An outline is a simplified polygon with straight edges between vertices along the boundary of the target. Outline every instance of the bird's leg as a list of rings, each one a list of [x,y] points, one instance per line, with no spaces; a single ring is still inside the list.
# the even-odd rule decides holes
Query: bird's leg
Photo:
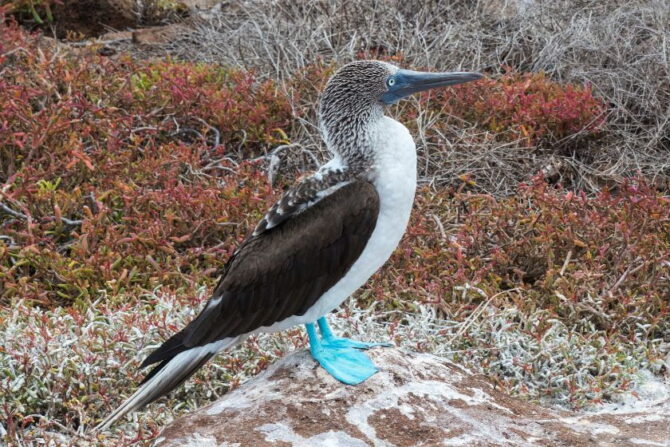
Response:
[[[320,332],[322,336],[323,343],[336,348],[347,348],[368,349],[374,347],[386,347],[393,346],[389,343],[370,343],[336,337],[334,335],[328,324],[326,317],[321,317],[317,321]]]
[[[306,326],[310,344],[310,351],[313,358],[329,373],[336,379],[346,384],[352,385],[356,385],[361,383],[377,372],[377,369],[369,358],[362,352],[358,349],[344,346],[340,347],[329,344],[325,337],[321,340],[317,334],[315,325],[309,322]]]

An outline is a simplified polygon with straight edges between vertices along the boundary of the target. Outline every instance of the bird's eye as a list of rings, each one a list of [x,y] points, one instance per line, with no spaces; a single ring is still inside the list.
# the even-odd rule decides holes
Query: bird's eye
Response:
[[[392,87],[396,82],[395,78],[392,77],[387,80],[387,85],[390,87]]]

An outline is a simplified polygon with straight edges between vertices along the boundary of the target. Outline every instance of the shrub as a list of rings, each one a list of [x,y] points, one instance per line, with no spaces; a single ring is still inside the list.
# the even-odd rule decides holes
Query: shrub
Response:
[[[469,312],[484,299],[518,290],[527,298],[522,302],[513,302],[524,312],[546,309],[548,317],[560,320],[571,330],[586,334],[599,332],[614,340],[624,340],[641,336],[639,329],[644,327],[644,339],[658,339],[670,329],[670,282],[667,274],[670,263],[670,199],[659,195],[642,180],[629,183],[616,192],[604,191],[593,198],[549,186],[537,178],[532,184],[522,186],[516,196],[498,200],[490,196],[456,192],[451,199],[443,193],[424,190],[419,196],[407,235],[388,268],[375,281],[371,296],[381,300],[388,300],[388,290],[395,290],[391,295],[392,305],[404,307],[414,297],[433,304],[452,314],[455,310]],[[541,338],[543,325],[539,324],[533,331]]]
[[[662,341],[670,329],[670,201],[641,180],[629,182],[616,191],[604,191],[592,197],[551,186],[539,179],[520,187],[516,196],[503,199],[457,191],[451,194],[426,188],[420,189],[407,233],[388,265],[375,276],[358,298],[363,308],[379,306],[408,312],[428,304],[450,321],[462,321],[463,328],[455,334],[447,328],[434,333],[432,343],[456,354],[456,360],[486,372],[506,390],[536,398],[544,396],[577,408],[609,399],[630,389],[631,375],[641,364],[654,365],[657,373],[665,355]]]
[[[84,49],[77,58],[37,47],[36,39],[3,22],[0,31],[7,39],[1,44],[3,75],[0,81],[0,179],[5,185],[1,194],[0,226],[3,236],[0,242],[0,300],[6,302],[21,297],[44,305],[65,304],[94,297],[101,289],[111,292],[151,290],[158,283],[179,288],[189,285],[202,272],[213,277],[251,220],[257,220],[273,196],[255,163],[238,160],[262,153],[282,137],[290,116],[289,103],[270,81],[259,82],[249,73],[210,65],[167,61],[136,62],[126,57],[108,60]]]
[[[7,8],[9,12],[14,14],[19,17],[24,16],[30,17],[37,24],[42,25],[46,22],[50,23],[53,22],[53,16],[52,7],[54,3],[59,4],[61,0],[9,0],[3,6]]]
[[[275,336],[252,341],[212,360],[209,366],[203,369],[167,397],[136,413],[140,420],[122,421],[116,424],[115,433],[91,434],[90,429],[132,393],[146,372],[138,369],[140,362],[161,342],[196,316],[203,293],[171,295],[157,291],[137,299],[127,296],[122,303],[111,303],[101,298],[83,310],[75,307],[44,309],[19,301],[11,309],[0,309],[2,328],[0,334],[0,441],[15,442],[19,445],[148,445],[170,418],[203,405],[263,370],[269,363],[295,345],[303,343],[303,334],[297,328],[279,337]]]
[[[340,65],[357,57],[362,51],[375,56],[404,54],[404,68],[428,67],[432,70],[480,70],[497,75],[502,65],[511,67],[518,73],[545,72],[547,79],[574,86],[588,85],[607,108],[607,130],[597,139],[589,137],[590,130],[577,134],[588,138],[569,138],[557,147],[543,139],[554,136],[532,134],[544,125],[562,132],[560,123],[543,123],[544,117],[531,116],[529,122],[504,137],[490,133],[490,139],[471,138],[460,119],[450,119],[453,125],[436,127],[446,116],[433,114],[434,107],[420,109],[413,136],[420,138],[420,175],[433,184],[448,184],[466,168],[476,177],[479,191],[509,194],[530,175],[552,164],[562,184],[591,192],[639,173],[655,180],[669,192],[670,121],[666,119],[670,93],[667,83],[670,73],[666,48],[667,32],[666,5],[655,0],[615,1],[603,6],[602,2],[565,0],[549,2],[400,2],[384,4],[358,1],[343,6],[327,1],[315,1],[307,5],[286,0],[269,3],[262,0],[252,0],[234,5],[224,20],[216,15],[166,47],[167,52],[192,60],[211,60],[250,64],[265,76],[287,79],[318,58]],[[542,150],[530,151],[509,139],[540,140]],[[311,148],[318,145],[312,135],[293,135],[295,141]],[[410,121],[408,113],[398,114],[403,123]],[[480,129],[489,129],[490,122],[483,123]],[[586,126],[592,121],[579,117]],[[237,38],[244,29],[245,39]],[[575,100],[582,94],[576,90]]]
[[[605,108],[603,102],[594,97],[590,86],[558,83],[547,78],[544,73],[527,73],[507,72],[497,79],[487,78],[475,82],[458,85],[452,88],[424,94],[428,98],[435,96],[433,106],[441,107],[441,111],[448,115],[457,117],[490,132],[503,141],[518,141],[529,147],[543,144],[547,145],[554,144],[559,140],[577,134],[588,136],[595,136],[599,134],[605,121]]]

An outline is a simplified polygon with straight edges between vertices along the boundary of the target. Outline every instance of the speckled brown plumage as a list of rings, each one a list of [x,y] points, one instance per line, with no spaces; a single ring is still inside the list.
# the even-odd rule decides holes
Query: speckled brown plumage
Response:
[[[378,97],[386,90],[385,81],[397,68],[389,64],[377,61],[356,61],[341,68],[329,81],[324,91],[319,111],[320,128],[330,149],[335,151],[345,159],[349,169],[358,172],[365,171],[373,162],[374,151],[369,140],[369,123],[373,122],[383,116],[383,106]]]
[[[307,177],[299,183],[285,192],[281,199],[274,204],[257,225],[253,233],[254,237],[267,230],[275,227],[291,217],[301,212],[318,201],[330,192],[331,188],[335,188],[343,186],[347,181],[351,180],[351,173],[342,169],[331,170],[316,176]]]

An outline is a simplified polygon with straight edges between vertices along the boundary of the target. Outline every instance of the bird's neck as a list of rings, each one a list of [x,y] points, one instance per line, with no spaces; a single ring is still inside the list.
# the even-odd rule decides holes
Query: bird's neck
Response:
[[[337,104],[337,107],[326,104],[321,107],[319,115],[321,131],[328,149],[334,156],[339,157],[350,172],[363,172],[374,164],[376,132],[378,128],[378,124],[384,117],[381,106],[375,105],[362,106],[354,104]]]

